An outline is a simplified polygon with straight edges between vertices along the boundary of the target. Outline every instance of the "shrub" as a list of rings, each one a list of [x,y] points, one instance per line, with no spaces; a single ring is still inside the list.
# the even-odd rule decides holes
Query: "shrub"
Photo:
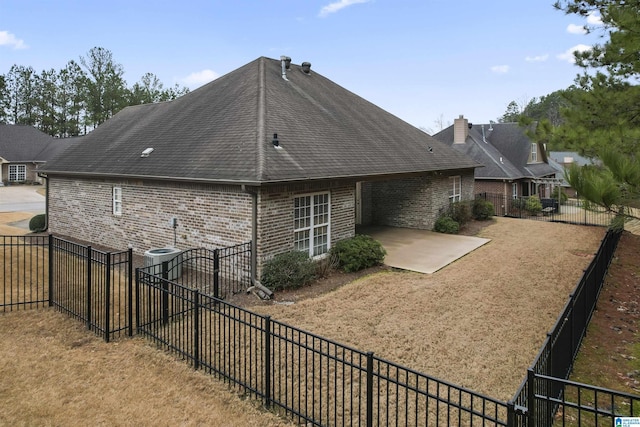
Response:
[[[46,215],[44,214],[38,214],[30,219],[29,223],[29,227],[30,231],[35,232],[41,232],[46,230]]]
[[[526,202],[525,208],[528,212],[532,214],[536,214],[542,211],[542,204],[538,196],[534,195],[529,197]]]
[[[560,204],[563,204],[567,202],[568,198],[567,194],[564,192],[560,186],[555,186],[552,193],[552,198],[558,200],[559,200]]]
[[[490,201],[482,199],[475,199],[473,203],[472,210],[472,214],[474,219],[479,220],[487,220],[496,214],[493,205]]]
[[[335,269],[337,269],[339,264],[337,256],[331,253],[326,257],[316,261],[316,276],[320,278],[325,278],[329,276]]]
[[[308,283],[315,278],[316,266],[306,253],[298,251],[293,251],[277,255],[273,258],[265,263],[261,278],[262,284],[274,291],[284,289],[300,287]]]
[[[346,272],[355,272],[376,265],[381,264],[384,259],[386,252],[381,243],[369,236],[365,235],[357,235],[351,238],[339,241],[331,248],[330,255],[337,257],[339,267]]]
[[[462,226],[469,222],[472,218],[471,210],[468,202],[455,202],[450,204],[448,216],[452,218],[460,226]]]
[[[459,223],[449,216],[443,215],[438,218],[434,226],[434,231],[447,234],[458,234],[460,226]]]

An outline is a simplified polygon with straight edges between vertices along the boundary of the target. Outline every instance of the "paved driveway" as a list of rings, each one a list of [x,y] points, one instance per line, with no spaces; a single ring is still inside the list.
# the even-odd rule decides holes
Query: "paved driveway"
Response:
[[[0,187],[0,212],[25,212],[37,214],[41,213],[45,213],[45,197],[36,191],[45,187],[41,186],[25,185],[16,185],[14,186],[6,186]]]
[[[489,239],[468,236],[444,234],[430,231],[404,228],[374,226],[358,229],[358,234],[366,234],[381,242],[387,253],[384,263],[391,267],[423,273],[433,273],[490,241]]]

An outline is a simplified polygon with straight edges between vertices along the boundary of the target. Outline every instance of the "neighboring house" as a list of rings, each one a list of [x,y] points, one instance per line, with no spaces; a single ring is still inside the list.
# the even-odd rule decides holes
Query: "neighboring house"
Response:
[[[475,189],[477,193],[489,193],[502,195],[506,198],[515,198],[523,196],[539,195],[541,198],[550,197],[554,186],[560,184],[555,175],[556,170],[549,164],[544,145],[533,141],[526,134],[524,128],[515,123],[493,123],[481,125],[472,125],[465,117],[461,116],[455,120],[453,125],[434,135],[435,138],[472,158],[484,166],[475,170]],[[500,214],[500,210],[497,206],[496,211]]]
[[[564,176],[566,169],[570,167],[573,163],[579,166],[591,165],[595,164],[594,160],[581,156],[577,152],[559,151],[550,151],[548,156],[549,160],[549,164],[553,166],[556,170],[556,177],[559,181],[565,193],[569,197],[573,198],[577,197],[576,191],[569,185]]]
[[[431,229],[439,212],[453,200],[474,197],[473,172],[478,163],[315,72],[305,62],[301,66],[261,57],[173,101],[125,108],[46,166],[49,188],[49,231],[116,248],[132,246],[137,253],[174,243],[173,217],[177,220],[176,241],[177,248],[200,247],[212,248],[252,241],[259,274],[261,263],[279,253],[300,249],[313,257],[324,255],[336,241],[354,236],[357,223]]]
[[[62,151],[69,145],[67,141],[54,138],[29,125],[16,125],[0,124],[0,184],[29,183],[42,183],[37,173],[39,168],[47,161]]]

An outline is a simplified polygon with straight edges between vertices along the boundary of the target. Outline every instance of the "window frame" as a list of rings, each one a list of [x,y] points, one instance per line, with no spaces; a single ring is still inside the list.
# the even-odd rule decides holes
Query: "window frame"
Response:
[[[294,250],[299,250],[307,253],[310,258],[318,258],[326,255],[329,251],[331,247],[331,193],[328,191],[301,194],[293,196],[293,240]],[[298,210],[309,210],[302,215],[298,215]],[[327,219],[321,222],[317,222],[320,217]],[[323,250],[322,252],[315,252],[320,246]],[[317,197],[327,197],[319,202]],[[297,203],[301,200],[309,198],[303,203]],[[301,221],[305,223],[300,224]]]
[[[122,215],[122,187],[118,186],[114,186],[112,189],[112,211],[113,215],[119,216]]]
[[[531,162],[534,163],[534,162],[538,162],[538,147],[537,143],[533,142],[532,144],[531,142]]]
[[[460,202],[461,198],[462,188],[461,178],[460,174],[455,176],[450,176],[449,179],[450,183],[449,198],[450,203]],[[455,187],[457,182],[457,188]]]
[[[26,182],[26,169],[27,169],[25,164],[9,164],[8,173],[8,182]]]
[[[517,199],[518,197],[518,184],[519,183],[516,182],[512,183],[512,197],[513,199]]]

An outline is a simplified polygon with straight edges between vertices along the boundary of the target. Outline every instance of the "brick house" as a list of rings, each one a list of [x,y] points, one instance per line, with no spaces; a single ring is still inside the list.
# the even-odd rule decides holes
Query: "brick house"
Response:
[[[474,196],[474,161],[311,70],[309,63],[298,64],[261,57],[173,101],[125,108],[46,166],[45,174],[49,181],[48,206],[50,232],[116,248],[131,245],[138,254],[153,247],[174,246],[181,249],[196,247],[212,248],[253,241],[254,268],[259,274],[261,263],[279,253],[300,249],[315,257],[326,253],[334,242],[355,235],[356,223],[432,229],[437,213],[451,201]],[[177,219],[175,239],[171,219]]]
[[[0,184],[42,183],[37,170],[51,158],[65,149],[69,144],[69,140],[56,139],[28,125],[18,125],[0,124]]]
[[[526,134],[526,129],[515,123],[470,124],[462,115],[454,120],[454,124],[434,135],[435,138],[472,158],[483,166],[475,170],[475,193],[489,193],[501,195],[506,199],[538,195],[542,198],[550,197],[553,187],[560,183],[556,176],[556,169],[549,163],[544,145],[531,140]],[[502,214],[500,207],[496,205],[496,214]]]

